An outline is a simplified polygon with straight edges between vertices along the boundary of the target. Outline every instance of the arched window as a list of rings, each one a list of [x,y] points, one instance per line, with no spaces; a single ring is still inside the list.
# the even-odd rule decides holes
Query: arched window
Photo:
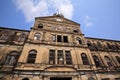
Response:
[[[93,57],[96,67],[101,67],[101,64],[99,58],[97,56],[93,56]]]
[[[116,43],[115,42],[116,49],[119,49],[119,45]]]
[[[120,57],[116,56],[115,55],[117,62],[118,60],[119,65],[120,63]]]
[[[97,44],[98,48],[102,48],[102,46],[100,42],[97,42]]]
[[[11,53],[6,56],[5,65],[12,65],[16,64],[17,60],[18,60],[19,54],[17,51],[11,51],[13,52],[9,52]]]
[[[82,40],[78,37],[77,36],[76,40],[78,44],[82,44]]]
[[[34,36],[34,40],[40,40],[41,35],[39,34],[41,33],[36,33]]]
[[[89,65],[89,61],[87,55],[84,53],[82,53],[81,56],[83,63],[83,65]]]
[[[89,47],[93,45],[91,43],[88,39],[87,44]]]
[[[105,61],[106,59],[107,64],[109,67],[113,66],[112,63],[111,59],[107,56],[105,56]]]
[[[0,40],[9,40],[7,39],[11,40],[10,39],[13,34],[13,32],[9,31],[3,31],[2,33],[1,31]]]
[[[24,78],[21,80],[30,80],[28,78]]]
[[[29,51],[29,52],[27,60],[27,63],[35,63],[36,56],[37,52],[36,50],[33,50]]]
[[[21,33],[18,39],[19,42],[21,42],[25,41],[26,35],[25,33]]]
[[[88,80],[95,80],[93,77],[89,77]]]
[[[113,48],[111,46],[108,42],[107,44],[108,48],[111,49]]]

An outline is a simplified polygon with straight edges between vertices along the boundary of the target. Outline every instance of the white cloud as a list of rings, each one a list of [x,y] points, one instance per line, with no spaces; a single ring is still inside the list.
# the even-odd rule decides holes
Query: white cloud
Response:
[[[85,16],[84,22],[86,27],[90,27],[93,26],[93,21],[92,23],[93,18],[89,16]]]
[[[25,17],[28,22],[33,20],[35,18],[33,17],[40,16],[47,15],[48,11],[47,3],[43,0],[39,1],[38,0],[38,4],[36,1],[37,5],[36,3],[35,5],[33,0],[13,0],[15,4],[16,5],[18,10],[22,11],[22,13],[23,13]]]
[[[23,11],[21,12],[23,13],[25,17],[27,22],[33,21],[35,17],[44,16],[50,15],[52,13],[52,14],[56,12],[52,12],[54,11],[58,9],[60,12],[61,13],[67,18],[71,19],[73,14],[73,9],[74,11],[73,6],[74,5],[72,5],[70,0],[13,0],[13,2],[14,2],[16,6],[19,11]],[[51,13],[51,8],[53,10]]]
[[[53,6],[54,8],[59,10],[60,12],[61,13],[67,18],[71,19],[73,14],[74,8],[73,10],[73,6],[70,1],[71,0],[51,0],[52,3],[53,1]]]

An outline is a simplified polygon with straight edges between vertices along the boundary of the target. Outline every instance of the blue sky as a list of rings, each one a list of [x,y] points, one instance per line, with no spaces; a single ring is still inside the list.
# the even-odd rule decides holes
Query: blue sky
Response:
[[[32,26],[34,22],[34,17],[37,16],[50,16],[55,13],[55,12],[58,8],[60,11],[65,17],[70,19],[81,24],[81,30],[86,37],[90,37],[99,38],[116,40],[120,40],[120,5],[120,0],[0,0],[0,26],[5,27],[29,30]]]

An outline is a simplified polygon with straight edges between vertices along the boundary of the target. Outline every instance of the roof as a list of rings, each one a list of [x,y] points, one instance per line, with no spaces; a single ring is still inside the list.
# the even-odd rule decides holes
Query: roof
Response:
[[[98,38],[88,37],[84,37],[87,39],[91,39],[100,40],[109,41],[120,42],[119,40],[114,40],[108,39]]]
[[[2,27],[0,27],[0,29],[6,29],[13,30],[22,31],[29,32],[29,30],[25,30],[12,28]]]

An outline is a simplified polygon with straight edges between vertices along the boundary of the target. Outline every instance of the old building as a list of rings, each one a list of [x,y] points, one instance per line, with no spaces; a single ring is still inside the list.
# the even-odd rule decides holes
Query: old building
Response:
[[[63,15],[59,14],[54,14],[53,16],[41,17],[36,17],[35,20],[34,26],[32,27],[30,31],[7,28],[0,27],[0,80],[120,80],[120,41],[103,39],[84,37],[84,35],[81,31],[80,28],[80,24],[77,23],[73,21],[66,19]]]

